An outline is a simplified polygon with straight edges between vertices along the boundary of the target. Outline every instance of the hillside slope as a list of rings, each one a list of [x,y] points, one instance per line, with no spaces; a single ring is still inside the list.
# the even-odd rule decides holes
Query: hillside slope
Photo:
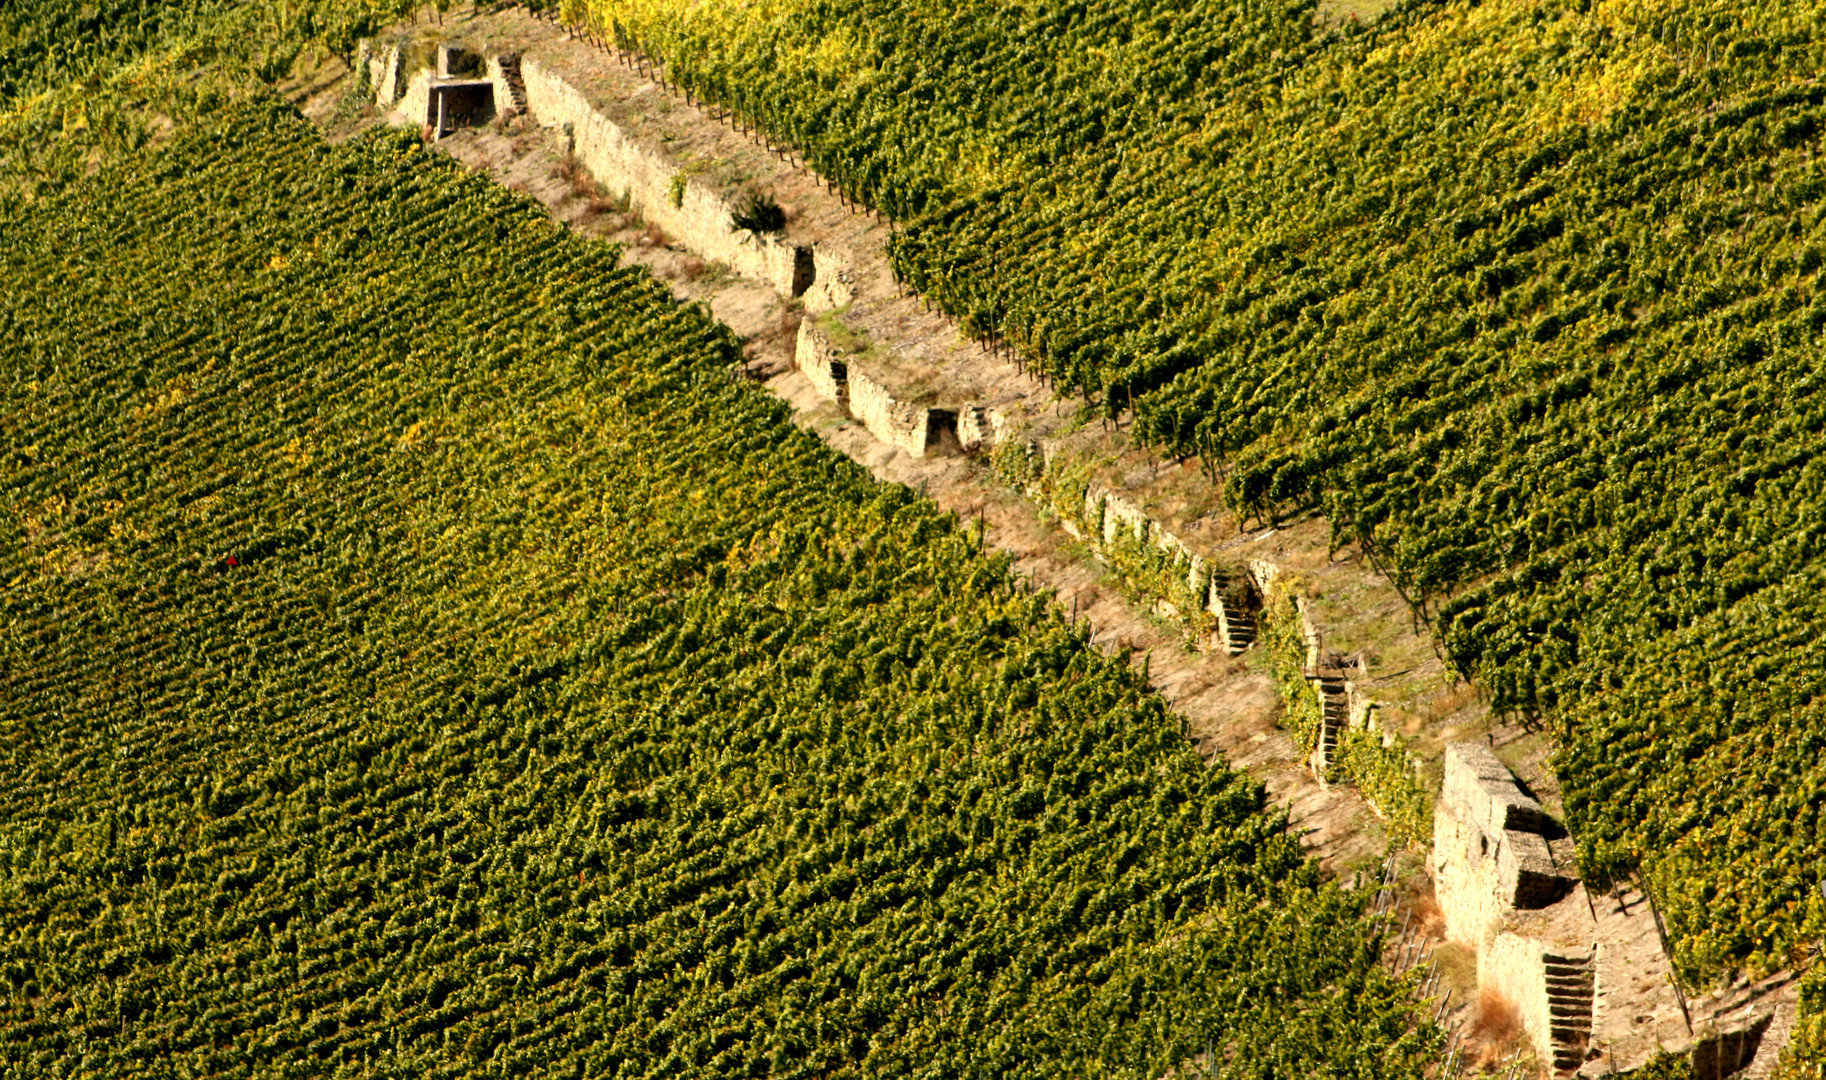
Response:
[[[0,422],[8,449],[0,554],[0,1055],[33,1076],[188,1071],[201,1075],[628,1076],[1155,1075],[1212,1048],[1222,1076],[1417,1077],[1431,1047],[1354,896],[1321,881],[1254,783],[1199,759],[1160,700],[983,557],[976,540],[909,492],[877,484],[791,424],[784,408],[729,377],[735,342],[603,248],[563,234],[535,208],[391,136],[330,147],[290,111],[253,104],[37,199],[0,205],[0,264],[15,285],[0,301]]]
[[[1819,138],[1826,95],[1816,6],[1505,1],[1406,5],[1366,28],[1320,29],[1310,4],[931,5],[912,0],[826,4],[593,0],[566,9],[667,61],[668,78],[752,117],[903,226],[895,250],[902,275],[978,334],[1001,338],[1046,372],[1175,453],[1203,455],[1239,514],[1267,516],[1311,505],[1390,574],[1500,710],[1551,724],[1563,747],[1557,765],[1588,877],[1642,873],[1663,905],[1682,967],[1699,980],[1740,965],[1759,972],[1805,960],[1826,919],[1816,884],[1826,857],[1815,812],[1826,793],[1817,747],[1826,734],[1826,671],[1813,658],[1826,556],[1818,523],[1822,440]]]

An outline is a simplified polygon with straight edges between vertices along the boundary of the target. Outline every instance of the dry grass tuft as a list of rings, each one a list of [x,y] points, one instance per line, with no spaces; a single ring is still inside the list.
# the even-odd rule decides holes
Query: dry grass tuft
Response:
[[[1475,1013],[1468,1028],[1468,1038],[1478,1049],[1478,1060],[1483,1067],[1494,1066],[1508,1059],[1525,1044],[1526,1034],[1520,1014],[1516,1007],[1508,998],[1491,986],[1480,989]]]
[[[573,154],[568,154],[552,167],[551,175],[565,183],[574,197],[594,202],[605,197],[594,180],[578,158]]]
[[[1443,910],[1437,900],[1430,879],[1423,876],[1409,885],[1403,904],[1412,914],[1416,930],[1424,939],[1441,940],[1445,937],[1445,919]]]

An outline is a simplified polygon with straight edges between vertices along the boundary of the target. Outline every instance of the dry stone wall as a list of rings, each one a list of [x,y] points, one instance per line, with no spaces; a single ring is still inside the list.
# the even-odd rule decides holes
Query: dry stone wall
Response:
[[[1544,832],[1549,820],[1538,802],[1520,790],[1511,773],[1486,746],[1475,743],[1455,743],[1445,748],[1443,786],[1436,804],[1433,866],[1436,892],[1446,919],[1448,938],[1481,949],[1510,912],[1546,908],[1567,895],[1578,880],[1571,868],[1558,866]]]
[[[1436,804],[1434,814],[1435,827],[1432,866],[1435,892],[1444,916],[1446,939],[1478,948],[1492,936],[1501,924],[1505,909],[1497,898],[1498,889],[1494,860],[1490,859],[1483,830],[1463,821],[1447,806]]]
[[[1100,558],[1140,581],[1159,613],[1186,621],[1189,643],[1201,649],[1239,655],[1258,639],[1256,599],[1275,593],[1282,569],[1268,560],[1249,560],[1246,575],[1226,575],[1129,498],[1092,482],[1078,489],[1070,478],[1072,467],[1061,462],[1056,448],[1043,439],[1037,446],[1044,466],[1029,492],[1056,510],[1067,533],[1090,543]],[[1301,648],[1291,667],[1310,684],[1319,720],[1312,768],[1323,784],[1338,775],[1348,759],[1350,781],[1357,782],[1371,808],[1418,839],[1430,827],[1424,805],[1431,800],[1419,787],[1414,761],[1397,735],[1380,729],[1361,660],[1326,667],[1323,641],[1300,596],[1286,596],[1296,619]],[[1165,558],[1157,564],[1146,553],[1155,549]],[[1365,737],[1380,748],[1366,751]]]
[[[973,450],[988,444],[992,441],[993,435],[984,409],[974,403],[963,406],[958,412],[957,434],[960,445],[966,451]]]
[[[1113,545],[1125,531],[1135,543],[1146,545],[1153,523],[1143,510],[1117,495],[1109,493],[1095,494],[1087,490],[1087,497],[1092,503],[1101,502],[1102,542],[1107,545]],[[1159,530],[1164,535],[1166,530]]]
[[[848,372],[849,410],[879,441],[902,449],[915,458],[924,458],[935,441],[932,410],[895,399],[884,385],[864,372],[851,366]]]
[[[540,125],[563,132],[571,153],[608,190],[620,195],[645,218],[699,256],[725,264],[738,275],[766,284],[784,297],[802,296],[806,311],[817,313],[843,309],[855,299],[853,272],[846,252],[817,245],[798,245],[775,236],[734,228],[731,205],[721,194],[660,153],[646,148],[560,75],[531,55],[519,54],[517,87],[497,54],[479,58],[499,109],[523,96],[526,113]],[[959,411],[924,407],[897,399],[884,381],[858,369],[808,318],[800,326],[795,360],[821,394],[851,413],[877,438],[918,458],[959,445]],[[404,71],[401,44],[362,43],[357,65],[368,73],[377,106],[407,123],[428,123],[434,77],[430,68]],[[986,441],[982,410],[966,405],[969,441],[975,447]],[[440,45],[436,52],[442,63],[455,53],[452,46]]]
[[[917,459],[931,455],[957,441],[958,411],[920,406],[897,399],[882,381],[859,368],[854,354],[835,345],[814,319],[807,318],[800,323],[795,350],[795,363],[820,395],[840,406],[880,441],[903,450]],[[964,406],[967,413],[975,406]]]
[[[837,346],[812,317],[800,322],[795,348],[795,364],[821,396],[837,404],[880,441],[919,459],[949,450],[981,448],[989,437],[984,409],[970,402],[956,409],[921,406],[896,398],[886,383],[860,366],[855,353]]]
[[[1444,779],[1435,819],[1453,818],[1475,833],[1479,856],[1486,865],[1479,870],[1479,889],[1486,883],[1483,879],[1493,872],[1497,899],[1504,908],[1512,910],[1535,910],[1549,906],[1568,894],[1577,880],[1576,872],[1557,866],[1545,832],[1549,820],[1540,804],[1521,790],[1508,770],[1487,747],[1474,743],[1455,743],[1447,747],[1444,759]],[[1439,846],[1440,826],[1436,825],[1436,851]]]
[[[734,228],[731,203],[688,169],[643,146],[560,75],[531,56],[520,57],[519,72],[527,112],[538,124],[564,132],[572,152],[605,189],[624,197],[647,220],[703,258],[725,264],[737,274],[765,284],[788,298],[805,294],[809,311],[840,309],[855,298],[849,259],[842,252]],[[378,45],[368,41],[358,63],[366,68],[377,108],[398,113],[409,123],[428,123],[434,72],[429,68],[407,71],[400,44]],[[490,83],[497,108],[504,111],[516,96],[498,55],[483,55],[484,78]]]
[[[794,296],[801,248],[777,237],[732,228],[732,206],[718,193],[657,153],[645,149],[560,76],[530,55],[520,62],[529,114],[541,125],[567,131],[575,156],[605,188],[622,195],[649,221],[704,258],[722,262],[737,274],[769,285],[784,296]]]
[[[365,67],[369,86],[376,106],[384,112],[392,109],[404,92],[404,72],[402,68],[402,50],[397,42],[381,46],[364,40],[357,64],[358,70]]]
[[[1492,988],[1515,1008],[1539,1059],[1545,1061],[1552,1059],[1551,1030],[1544,946],[1539,941],[1516,934],[1503,932],[1495,935],[1478,953],[1478,983],[1481,988]]]
[[[1595,910],[1590,903],[1567,899],[1580,885],[1567,848],[1556,854],[1547,835],[1554,825],[1542,806],[1519,786],[1510,770],[1482,743],[1456,743],[1446,746],[1442,787],[1434,809],[1434,890],[1445,917],[1447,937],[1477,950],[1479,989],[1497,992],[1516,1007],[1540,1059],[1565,1072],[1582,1064],[1592,1033],[1603,932],[1590,916]],[[1574,907],[1555,916],[1546,911],[1563,901]]]
[[[838,250],[822,244],[814,244],[811,250],[813,274],[811,284],[803,293],[802,300],[806,311],[814,314],[843,309],[852,303],[855,297],[852,265],[848,255]]]
[[[836,348],[825,334],[818,331],[810,318],[801,321],[797,335],[794,361],[820,396],[833,402],[847,412],[849,407],[847,380],[847,353]]]
[[[1215,637],[1216,607],[1223,603],[1209,560],[1196,553],[1139,506],[1097,483],[1085,485],[1081,501],[1061,516],[1061,525],[1075,538],[1088,541],[1100,559],[1140,584],[1158,614],[1184,622],[1190,635],[1189,643],[1202,650],[1220,647]]]
[[[519,57],[519,82],[528,115],[542,126],[563,131],[577,160],[607,189],[624,197],[633,209],[700,257],[725,263],[734,273],[766,284],[784,297],[802,296],[805,309],[813,314],[843,309],[855,300],[853,272],[847,253],[820,245],[798,245],[777,237],[734,228],[732,206],[720,193],[659,153],[646,148],[555,71],[528,54]],[[918,458],[966,443],[974,447],[987,442],[983,412],[972,404],[959,410],[924,407],[897,399],[884,380],[859,370],[807,319],[798,332],[797,363],[821,394],[847,410],[877,438]],[[399,112],[407,122],[428,122],[433,80],[431,69],[403,73],[399,45],[380,47],[368,44],[362,60],[376,89],[376,105]],[[484,55],[483,67],[497,103],[513,102],[516,93],[498,55]]]
[[[1537,801],[1521,791],[1509,769],[1486,747],[1475,743],[1457,743],[1448,748],[1444,761],[1443,797],[1488,836],[1500,838],[1505,831],[1516,830],[1540,833],[1545,819],[1544,811]]]
[[[432,76],[429,69],[421,69],[411,72],[406,78],[403,91],[395,104],[395,111],[402,115],[409,123],[423,125],[431,122],[430,114],[431,98],[430,91]]]

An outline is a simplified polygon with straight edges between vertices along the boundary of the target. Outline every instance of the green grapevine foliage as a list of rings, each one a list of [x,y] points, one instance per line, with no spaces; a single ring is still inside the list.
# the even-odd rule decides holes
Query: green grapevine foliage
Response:
[[[392,134],[328,146],[294,112],[256,103],[31,201],[0,205],[0,507],[0,1075],[683,1077],[1161,1076],[1210,1049],[1220,1077],[1419,1078],[1438,1034],[1414,1022],[1409,986],[1385,973],[1359,897],[1322,882],[1254,781],[1199,760],[1159,698],[1016,583],[949,518],[903,489],[880,485],[792,424],[785,407],[728,375],[741,353],[726,331],[520,199]]]
[[[1475,677],[1503,710],[1553,721],[1564,749],[1558,764],[1588,873],[1600,878],[1641,868],[1665,901],[1681,963],[1693,973],[1789,963],[1826,929],[1821,805],[1826,802],[1826,666],[1818,662],[1826,547],[1820,516],[1826,423],[1820,137],[1826,118],[1826,8],[1811,0],[1757,5],[1649,0],[1467,0],[1407,4],[1368,27],[1321,28],[1312,3],[1110,1],[1061,4],[591,0],[589,14],[604,29],[667,59],[672,77],[798,144],[820,169],[900,222],[892,252],[900,274],[978,334],[1001,337],[1056,380],[1115,413],[1133,406],[1137,431],[1164,448],[1227,465],[1226,498],[1245,517],[1317,505],[1346,542],[1359,543],[1431,619],[1459,672]]]

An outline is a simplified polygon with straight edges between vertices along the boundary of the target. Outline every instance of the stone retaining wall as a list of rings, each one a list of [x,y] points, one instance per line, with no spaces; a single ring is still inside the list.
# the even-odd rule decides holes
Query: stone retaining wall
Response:
[[[725,264],[737,274],[765,284],[784,297],[803,296],[806,310],[815,313],[843,308],[855,299],[851,262],[844,252],[734,228],[730,201],[681,166],[644,147],[564,79],[533,56],[520,55],[519,70],[528,115],[540,125],[563,132],[570,151],[604,189],[621,196],[631,208],[698,256]],[[958,412],[914,405],[896,399],[883,382],[858,370],[808,318],[800,324],[795,360],[821,394],[848,411],[881,441],[921,458],[958,439]],[[400,45],[362,42],[356,63],[367,72],[377,107],[397,113],[408,123],[427,123],[433,79],[431,68],[403,72]],[[499,55],[484,54],[482,63],[499,109],[515,99]],[[982,410],[966,405],[971,443],[979,446],[985,438]]]
[[[522,56],[521,69],[529,115],[539,124],[567,132],[574,154],[606,190],[626,197],[631,207],[670,236],[702,257],[724,263],[739,275],[767,284],[784,296],[793,297],[801,248],[783,239],[732,228],[732,207],[721,195],[673,163],[642,147],[616,123],[593,107],[580,92],[532,56]]]
[[[989,420],[984,410],[979,406],[971,404],[965,406],[958,411],[957,434],[961,447],[967,451],[992,443],[993,435]]]
[[[734,228],[732,203],[686,168],[643,146],[553,70],[524,54],[519,67],[528,116],[541,125],[564,133],[575,156],[606,191],[625,198],[631,208],[700,257],[725,264],[736,274],[765,284],[786,298],[804,295],[807,311],[818,312],[843,308],[855,299],[849,256],[840,251]],[[407,72],[400,43],[362,42],[357,59],[357,68],[365,68],[377,108],[401,114],[407,123],[427,124],[434,73],[429,67]],[[497,54],[483,55],[485,78],[491,84],[497,109],[504,112],[514,98]]]
[[[1548,818],[1538,802],[1520,790],[1511,773],[1486,746],[1475,743],[1453,743],[1446,748],[1442,789],[1438,805],[1446,814],[1436,813],[1436,823],[1449,817],[1476,832],[1480,856],[1493,868],[1497,900],[1508,910],[1532,910],[1549,906],[1565,896],[1577,879],[1570,871],[1558,868],[1545,834]],[[1436,824],[1436,851],[1440,842]]]
[[[404,75],[404,89],[394,105],[394,110],[403,116],[408,123],[421,126],[430,123],[431,88],[432,76],[429,69],[420,69]]]
[[[1544,947],[1541,942],[1515,934],[1505,932],[1496,934],[1478,954],[1478,986],[1493,989],[1515,1007],[1538,1057],[1543,1062],[1552,1061],[1551,1028]]]
[[[839,408],[848,411],[847,362],[843,357],[849,355],[835,348],[826,336],[817,330],[810,318],[801,321],[798,329],[795,352],[795,364],[807,377],[819,395],[837,404]]]
[[[959,411],[915,405],[895,398],[887,386],[858,367],[853,354],[836,346],[811,317],[801,321],[795,348],[795,363],[821,396],[836,403],[880,441],[903,450],[915,458],[924,458],[958,441]],[[966,405],[963,411],[967,414],[976,407]]]
[[[802,301],[806,311],[814,314],[845,308],[854,300],[853,272],[848,254],[824,245],[813,244],[811,251],[813,271],[812,284],[803,292]]]
[[[1461,819],[1442,799],[1434,807],[1434,836],[1431,868],[1436,896],[1445,919],[1445,935],[1448,940],[1480,948],[1502,923],[1505,907],[1499,902],[1495,861],[1489,857],[1488,844],[1481,829]]]
[[[1453,801],[1468,822],[1477,826],[1487,835],[1496,838],[1506,831],[1514,829],[1539,833],[1546,817],[1539,803],[1521,791],[1509,769],[1485,746],[1475,743],[1456,743],[1449,747],[1444,759],[1442,798]]]
[[[850,368],[848,383],[850,412],[881,442],[902,449],[915,458],[924,458],[938,439],[932,410],[896,400],[885,386],[862,371]]]
[[[358,71],[365,68],[368,86],[376,106],[384,111],[392,109],[404,91],[401,50],[397,42],[383,45],[364,40],[359,46],[356,66]]]

